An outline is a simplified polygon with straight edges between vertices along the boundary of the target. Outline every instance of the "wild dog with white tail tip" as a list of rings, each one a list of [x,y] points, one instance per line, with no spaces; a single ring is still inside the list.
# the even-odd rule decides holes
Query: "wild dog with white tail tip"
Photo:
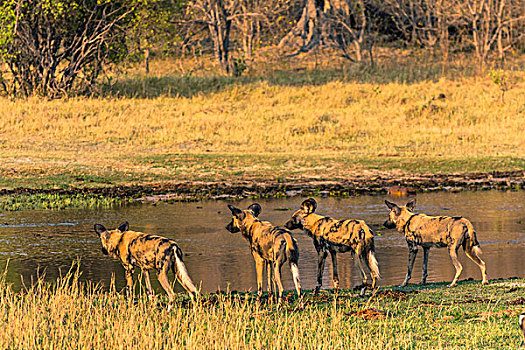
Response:
[[[125,274],[127,283],[126,289],[128,296],[131,295],[133,284],[133,273],[134,267],[138,267],[143,270],[146,286],[146,290],[149,296],[153,296],[153,291],[152,289],[148,270],[152,269],[156,271],[159,282],[167,293],[169,298],[169,305],[168,309],[171,309],[175,294],[168,280],[168,272],[171,269],[185,290],[189,293],[192,300],[199,294],[188,274],[182,258],[182,251],[173,240],[155,235],[132,231],[129,230],[129,225],[126,221],[114,230],[107,230],[102,224],[95,224],[94,228],[101,240],[103,253],[120,260],[125,270]]]
[[[329,251],[331,255],[333,271],[333,282],[336,289],[339,287],[339,280],[338,276],[336,254],[350,251],[358,256],[359,265],[363,278],[363,283],[367,283],[367,276],[362,264],[364,263],[369,268],[372,278],[372,288],[375,289],[377,280],[380,276],[378,265],[375,255],[373,232],[364,221],[351,219],[345,220],[337,220],[326,216],[322,216],[314,213],[317,207],[317,203],[312,197],[302,202],[300,209],[293,214],[291,218],[284,226],[289,229],[303,229],[313,240],[315,248],[318,254],[317,285],[315,289],[316,294],[322,286],[322,276],[326,257]]]
[[[432,216],[413,213],[415,205],[415,200],[410,201],[404,206],[398,206],[397,204],[384,200],[389,209],[389,218],[383,225],[388,228],[396,228],[399,232],[404,234],[409,248],[409,256],[407,273],[404,281],[400,286],[406,286],[411,277],[413,266],[418,250],[418,246],[423,246],[423,271],[421,284],[425,284],[428,275],[427,268],[429,249],[432,247],[448,248],[449,254],[456,271],[455,276],[449,287],[455,286],[462,271],[462,266],[457,257],[457,253],[460,246],[462,246],[467,256],[480,268],[482,276],[482,283],[487,285],[486,268],[485,262],[480,258],[481,250],[472,223],[464,217]]]
[[[278,301],[281,302],[284,288],[281,282],[281,267],[288,260],[296,289],[299,299],[301,296],[301,289],[298,265],[299,252],[297,243],[288,230],[274,226],[269,222],[259,220],[258,217],[261,211],[260,204],[254,203],[244,210],[228,205],[233,217],[232,220],[226,227],[229,232],[234,233],[240,232],[249,243],[250,247],[256,266],[258,297],[262,296],[263,274],[263,269],[266,264],[268,277],[268,292],[271,293],[272,289],[272,273],[278,289]]]

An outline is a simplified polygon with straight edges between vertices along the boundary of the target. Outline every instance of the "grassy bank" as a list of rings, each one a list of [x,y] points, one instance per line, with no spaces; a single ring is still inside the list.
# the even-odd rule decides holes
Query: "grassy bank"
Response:
[[[424,287],[412,286],[402,289],[384,287],[372,298],[358,296],[358,292],[346,290],[336,294],[328,290],[317,296],[307,294],[305,310],[298,310],[294,294],[290,293],[288,302],[281,308],[266,302],[257,304],[251,295],[240,293],[229,295],[205,295],[198,305],[189,304],[186,295],[181,295],[176,307],[171,312],[139,295],[133,303],[128,303],[117,293],[103,290],[96,286],[79,283],[75,274],[70,274],[52,284],[41,281],[19,293],[13,292],[4,282],[0,282],[0,347],[13,349],[126,348],[142,349],[201,348],[227,348],[232,349],[257,348],[274,349],[293,348],[408,349],[453,348],[483,349],[492,348],[517,348],[524,345],[517,324],[517,315],[523,311],[525,280],[492,281],[484,288],[476,281],[462,281],[457,288],[449,289],[442,283],[432,283]],[[163,294],[157,298],[161,305],[166,302]]]
[[[89,194],[87,194],[74,194],[70,195],[50,194],[15,195],[8,195],[0,196],[0,210],[9,211],[25,210],[42,209],[57,210],[69,208],[108,208],[114,206],[122,205],[125,199],[118,197],[105,196]]]
[[[380,61],[374,70],[360,65],[325,66],[317,69],[264,71],[239,78],[217,76],[206,72],[181,74],[169,61],[153,63],[152,75],[146,77],[134,69],[120,77],[98,98],[77,97],[52,101],[35,98],[24,100],[0,99],[0,187],[6,189],[21,187],[51,189],[94,187],[173,181],[252,181],[275,182],[297,179],[338,180],[362,175],[479,172],[525,169],[525,103],[523,97],[525,78],[522,66],[506,73],[513,77],[503,101],[500,89],[487,74],[475,74],[468,70],[468,62],[452,66],[443,74],[436,63],[414,55],[410,61]]]

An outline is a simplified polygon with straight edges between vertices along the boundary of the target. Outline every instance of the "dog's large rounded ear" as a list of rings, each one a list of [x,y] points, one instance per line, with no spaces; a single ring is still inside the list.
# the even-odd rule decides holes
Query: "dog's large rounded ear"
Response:
[[[385,200],[385,202],[388,208],[392,211],[394,211],[395,214],[398,215],[400,214],[400,209],[398,205],[392,202],[390,202],[387,200]]]
[[[129,230],[129,224],[130,223],[126,222],[119,225],[118,230],[123,233]]]
[[[391,210],[395,207],[396,207],[398,206],[394,203],[387,200],[385,200],[385,203],[390,210]]]
[[[302,210],[308,214],[315,212],[317,205],[316,201],[312,198],[310,198],[302,202],[301,207]]]
[[[107,231],[107,230],[103,225],[99,224],[95,224],[94,227],[94,229],[98,236],[99,236],[99,238],[102,233]]]
[[[229,204],[228,203],[228,208],[231,210],[232,214],[233,215],[237,217],[238,219],[243,220],[245,217],[245,213],[240,209],[233,206]]]
[[[406,204],[406,208],[410,211],[413,211],[415,207],[416,203],[416,199],[414,199],[410,201]]]
[[[252,203],[248,208],[249,211],[250,209],[253,213],[255,217],[258,217],[262,210],[261,206],[257,203]]]

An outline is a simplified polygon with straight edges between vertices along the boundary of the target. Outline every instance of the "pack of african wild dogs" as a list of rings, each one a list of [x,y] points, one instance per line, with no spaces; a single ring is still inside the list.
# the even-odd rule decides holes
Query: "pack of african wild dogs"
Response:
[[[244,209],[228,205],[232,218],[225,230],[233,233],[240,233],[247,241],[255,262],[257,281],[258,298],[263,294],[263,271],[266,266],[268,281],[268,292],[275,295],[279,304],[283,299],[283,286],[281,280],[281,268],[287,261],[291,272],[296,291],[301,301],[301,292],[300,272],[298,267],[299,247],[292,234],[293,230],[302,230],[311,237],[318,256],[317,262],[317,284],[313,293],[317,293],[322,286],[322,276],[327,255],[331,255],[333,283],[335,288],[340,287],[337,268],[337,253],[351,252],[355,257],[363,277],[363,284],[374,290],[380,277],[380,265],[375,256],[374,233],[363,220],[349,218],[335,219],[318,213],[316,199],[310,198],[303,201],[283,227],[259,219],[262,209],[257,202]],[[421,283],[426,283],[428,256],[431,247],[447,248],[456,273],[449,287],[455,287],[463,268],[457,257],[460,246],[466,254],[481,270],[482,284],[488,284],[485,262],[480,258],[481,250],[472,223],[464,217],[434,216],[415,212],[415,199],[403,205],[385,201],[388,211],[388,217],[383,226],[387,228],[395,228],[406,237],[409,253],[407,274],[400,286],[405,286],[411,278],[413,266],[419,247],[423,248],[423,269]],[[120,260],[125,270],[127,295],[131,296],[133,281],[133,272],[136,267],[142,269],[145,280],[146,291],[149,296],[153,295],[149,274],[149,270],[154,270],[160,283],[169,296],[168,308],[172,307],[175,295],[168,278],[169,270],[173,271],[176,278],[193,300],[199,297],[199,292],[188,273],[183,261],[182,251],[175,241],[153,234],[131,231],[127,222],[110,231],[102,225],[97,223],[94,228],[101,241],[103,253]],[[367,273],[370,273],[371,283],[369,283]]]

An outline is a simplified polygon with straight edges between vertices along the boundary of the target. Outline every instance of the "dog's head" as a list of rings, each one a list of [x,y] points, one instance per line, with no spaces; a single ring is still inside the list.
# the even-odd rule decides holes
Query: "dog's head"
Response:
[[[233,206],[228,204],[228,208],[232,211],[232,219],[230,223],[226,227],[227,230],[232,233],[236,233],[246,229],[250,222],[253,222],[254,218],[257,218],[262,210],[260,204],[255,203],[251,205],[245,210],[242,210]]]
[[[304,229],[304,219],[309,215],[315,212],[317,205],[316,201],[312,197],[302,202],[300,209],[293,214],[290,220],[285,223],[285,227],[290,230],[297,229]]]
[[[386,228],[390,228],[390,229],[403,226],[411,216],[415,206],[416,200],[414,199],[410,201],[404,206],[400,206],[387,200],[384,201],[389,209],[389,218],[383,224]]]
[[[94,224],[94,229],[101,241],[103,254],[108,255],[114,250],[123,233],[129,230],[129,225],[127,221],[118,226],[118,228],[113,230],[107,230],[103,225],[99,224]]]

